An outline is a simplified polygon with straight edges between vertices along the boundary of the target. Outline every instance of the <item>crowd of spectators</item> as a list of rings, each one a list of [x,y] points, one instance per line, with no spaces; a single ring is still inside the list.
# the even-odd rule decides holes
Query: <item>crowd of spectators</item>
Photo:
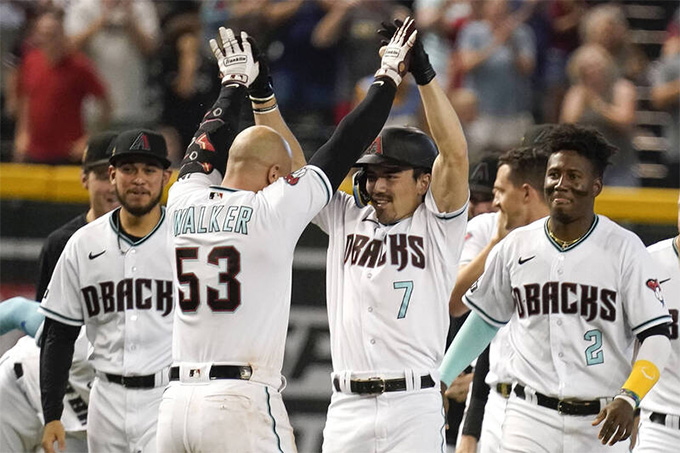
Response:
[[[57,164],[77,162],[87,134],[107,129],[119,130],[131,127],[155,128],[167,137],[173,162],[177,164],[205,110],[219,86],[207,41],[221,25],[248,31],[268,55],[281,110],[303,142],[321,141],[366,90],[366,79],[374,69],[381,38],[375,33],[381,22],[414,15],[425,46],[466,128],[472,162],[515,145],[529,126],[539,123],[573,122],[597,126],[620,150],[606,184],[639,186],[638,155],[633,139],[638,132],[635,114],[642,92],[648,92],[649,108],[668,113],[670,119],[659,132],[667,145],[661,160],[668,168],[667,184],[677,187],[679,160],[680,41],[677,14],[665,7],[668,29],[658,58],[631,42],[630,26],[620,2],[591,0],[33,0],[5,0],[0,3],[0,49],[2,53],[2,160]],[[417,89],[407,82],[400,87],[390,124],[423,126]]]

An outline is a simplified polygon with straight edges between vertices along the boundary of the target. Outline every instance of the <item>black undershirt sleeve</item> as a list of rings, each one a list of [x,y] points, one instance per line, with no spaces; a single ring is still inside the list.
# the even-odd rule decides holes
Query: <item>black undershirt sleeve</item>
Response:
[[[377,136],[383,127],[388,117],[396,91],[396,87],[391,81],[379,79],[371,85],[366,96],[360,104],[342,120],[329,140],[311,157],[309,164],[317,166],[324,171],[330,181],[333,191],[337,190],[349,171],[356,161]]]
[[[79,334],[81,328],[64,324],[46,317],[41,338],[40,373],[41,399],[45,424],[60,419],[63,411],[63,401],[74,352],[74,344]]]
[[[241,109],[247,97],[247,91],[245,87],[237,84],[229,84],[222,87],[218,98],[205,115],[187,150],[180,167],[179,178],[191,173],[200,172],[208,174],[214,169],[218,170],[223,177],[225,174],[228,151],[234,139],[238,133],[239,122]]]
[[[661,335],[665,336],[670,339],[670,324],[661,324],[663,325],[658,325],[645,330],[637,334],[637,338],[641,343],[648,337],[655,335]]]
[[[472,436],[479,440],[481,435],[481,431],[485,407],[488,397],[491,388],[485,383],[485,379],[489,371],[490,364],[489,355],[489,348],[487,347],[483,353],[478,357],[475,368],[471,391],[470,403],[465,418],[462,434]]]

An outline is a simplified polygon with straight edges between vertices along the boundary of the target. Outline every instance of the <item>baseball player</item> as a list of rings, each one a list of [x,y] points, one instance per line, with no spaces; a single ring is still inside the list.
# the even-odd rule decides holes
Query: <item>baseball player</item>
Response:
[[[93,136],[89,139],[82,160],[81,183],[88,192],[89,200],[89,210],[85,213],[78,216],[50,234],[43,245],[39,258],[38,269],[38,278],[36,290],[36,300],[42,300],[44,294],[58,260],[68,240],[79,228],[119,206],[114,189],[109,180],[108,173],[108,161],[111,151],[110,145],[118,133],[110,132],[104,132]]]
[[[210,40],[223,77],[220,97],[205,117],[184,158],[178,182],[170,190],[168,207],[173,226],[176,280],[179,291],[173,343],[173,366],[170,373],[170,382],[159,411],[158,446],[162,452],[201,451],[243,452],[296,451],[293,433],[280,393],[285,382],[281,374],[290,304],[292,264],[295,245],[307,224],[327,203],[361,153],[377,135],[386,120],[399,83],[406,69],[405,61],[416,36],[410,19],[389,44],[368,95],[340,124],[328,142],[317,151],[305,167],[302,151],[280,116],[263,59],[253,55],[251,42],[244,31],[237,38],[230,29],[220,28],[221,45]],[[236,135],[241,102],[248,92],[257,124]]]
[[[28,335],[19,339],[17,343],[0,358],[0,445],[3,451],[35,451],[40,448],[43,428],[43,419],[40,398],[39,373],[39,361],[40,351],[33,337],[40,334],[44,316],[38,313],[39,303],[22,297],[15,297],[0,303],[0,336],[14,329],[21,329]],[[89,387],[94,377],[93,371],[87,362],[88,341],[82,332],[75,345],[74,361],[64,399],[64,411],[61,418],[63,424],[68,445],[67,452],[78,452],[87,451],[86,428],[89,393]]]
[[[451,346],[440,369],[444,383],[450,383],[470,361],[483,350],[501,326],[508,324],[508,335],[514,352],[507,362],[508,371],[516,383],[506,408],[502,437],[502,450],[512,452],[566,452],[629,451],[623,442],[632,432],[635,407],[656,382],[667,361],[670,348],[668,324],[670,320],[658,282],[658,270],[638,237],[593,211],[594,199],[602,190],[602,175],[610,157],[616,150],[596,130],[572,125],[560,125],[547,135],[539,148],[549,154],[544,186],[551,216],[514,230],[490,252],[483,275],[465,295],[465,302],[473,311]],[[635,337],[642,343],[631,371],[632,350]]]
[[[458,278],[451,295],[450,306],[452,316],[459,316],[468,311],[460,298],[481,275],[490,250],[503,239],[509,231],[533,222],[548,215],[549,211],[543,192],[543,184],[548,156],[532,147],[522,147],[504,153],[498,160],[499,166],[494,184],[494,204],[498,209],[497,213],[482,214],[469,221],[465,242],[461,256]],[[471,397],[460,440],[457,444],[457,452],[496,452],[500,450],[501,429],[507,400],[510,394],[512,380],[505,368],[505,362],[513,350],[506,336],[508,329],[501,329],[488,348],[477,361]],[[477,406],[479,397],[485,401],[486,405]]]
[[[677,390],[680,383],[680,342],[678,338],[678,314],[680,310],[680,236],[651,245],[648,249],[653,259],[661,265],[666,274],[659,282],[663,291],[665,300],[672,318],[670,336],[672,349],[670,358],[658,382],[641,403],[641,419],[634,453],[671,453],[677,451],[680,444],[680,395]],[[680,232],[680,199],[678,226]]]
[[[158,407],[164,387],[167,383],[171,354],[172,311],[173,307],[172,268],[167,252],[169,226],[164,209],[159,204],[163,189],[171,176],[165,141],[161,135],[151,131],[141,129],[122,132],[115,139],[110,160],[109,174],[121,207],[89,223],[73,234],[59,260],[39,310],[46,316],[42,342],[40,379],[45,427],[43,447],[47,453],[53,452],[55,440],[64,445],[64,429],[60,420],[64,389],[73,352],[72,348],[80,326],[85,325],[87,336],[93,348],[90,360],[96,371],[88,415],[88,446],[91,451],[154,451]]]
[[[468,184],[468,166],[466,142],[456,114],[435,78],[435,74],[420,41],[415,41],[410,70],[418,85],[429,127],[435,140],[415,128],[395,127],[385,128],[357,164],[361,169],[354,177],[356,199],[339,191],[313,222],[329,235],[327,261],[327,299],[331,341],[333,393],[324,430],[323,450],[327,452],[368,451],[443,451],[445,422],[437,368],[442,358],[448,329],[447,302],[455,279],[467,218]],[[396,27],[386,27],[381,34],[391,36]]]

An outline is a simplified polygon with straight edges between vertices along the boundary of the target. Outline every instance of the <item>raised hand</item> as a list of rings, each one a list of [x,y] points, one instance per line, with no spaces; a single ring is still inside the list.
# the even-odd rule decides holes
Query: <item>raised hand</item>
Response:
[[[397,29],[387,45],[382,56],[381,66],[374,76],[377,78],[387,78],[391,80],[398,86],[408,69],[411,50],[416,40],[417,32],[414,27],[413,19],[407,18],[403,25]]]
[[[237,83],[249,87],[256,79],[259,73],[259,65],[253,57],[251,46],[246,32],[241,32],[240,37],[236,37],[231,29],[220,27],[219,29],[220,45],[214,38],[209,41],[210,46],[217,60],[222,79],[222,84],[233,83]]]
[[[409,70],[412,74],[415,80],[418,85],[426,85],[435,77],[436,73],[429,60],[429,57],[424,48],[421,40],[416,38],[413,47],[410,58]],[[378,30],[379,34],[387,39],[391,39],[399,28],[404,25],[400,20],[396,19],[393,24],[382,22],[382,29]],[[384,44],[388,43],[384,40]]]
[[[259,68],[259,73],[248,89],[249,96],[252,102],[259,103],[265,103],[274,97],[273,86],[269,68],[267,62],[266,58],[263,52],[261,52],[256,42],[252,37],[248,36],[247,40],[251,47],[252,54],[254,59],[258,64]]]

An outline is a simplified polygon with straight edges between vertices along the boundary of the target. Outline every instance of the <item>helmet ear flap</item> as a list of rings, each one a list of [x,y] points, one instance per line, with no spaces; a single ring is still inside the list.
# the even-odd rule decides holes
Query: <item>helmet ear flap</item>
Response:
[[[353,196],[357,207],[362,208],[368,205],[370,201],[370,197],[367,191],[366,186],[367,175],[364,169],[360,169],[353,174],[352,178]]]

